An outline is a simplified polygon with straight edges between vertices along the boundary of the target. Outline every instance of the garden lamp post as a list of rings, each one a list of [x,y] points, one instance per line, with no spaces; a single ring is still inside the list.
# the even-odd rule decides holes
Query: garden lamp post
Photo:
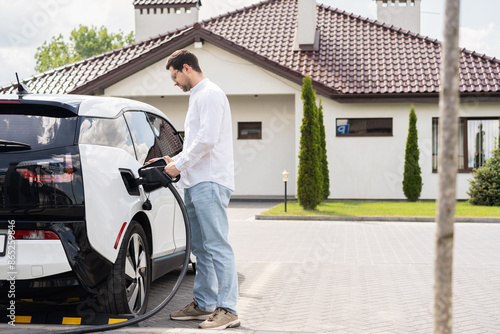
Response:
[[[285,212],[287,212],[287,184],[288,180],[289,172],[286,171],[286,168],[282,173],[283,180],[284,184],[284,204]]]

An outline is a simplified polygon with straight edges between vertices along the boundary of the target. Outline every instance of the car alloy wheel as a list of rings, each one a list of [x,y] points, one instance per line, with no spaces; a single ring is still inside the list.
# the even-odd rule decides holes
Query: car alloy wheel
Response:
[[[107,298],[101,298],[106,312],[113,314],[130,314],[139,315],[145,313],[149,296],[149,292],[151,280],[150,251],[148,240],[144,231],[140,224],[136,221],[132,220],[122,240],[118,255],[104,292]]]
[[[148,252],[145,246],[145,243],[139,234],[134,233],[128,241],[127,252],[125,259],[125,281],[127,300],[129,310],[133,313],[138,313],[144,304],[146,297],[148,274]]]

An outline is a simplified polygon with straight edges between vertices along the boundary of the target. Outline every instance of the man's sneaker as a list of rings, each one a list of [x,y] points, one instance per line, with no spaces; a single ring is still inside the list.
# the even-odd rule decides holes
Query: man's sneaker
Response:
[[[194,299],[192,302],[179,311],[172,312],[169,317],[173,320],[204,320],[208,319],[212,312],[206,312],[200,309],[197,303]]]
[[[204,329],[222,329],[240,326],[240,322],[237,315],[235,315],[224,309],[225,308],[218,307],[210,316],[208,319],[201,323],[198,327]]]

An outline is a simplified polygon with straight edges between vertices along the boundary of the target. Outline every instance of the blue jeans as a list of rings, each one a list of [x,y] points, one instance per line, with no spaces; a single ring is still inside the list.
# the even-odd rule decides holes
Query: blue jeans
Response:
[[[238,297],[238,280],[233,249],[228,240],[228,227],[227,209],[231,193],[230,189],[213,182],[202,182],[190,188],[185,189],[184,196],[191,227],[191,234],[192,252],[197,258],[196,273],[193,291],[194,297],[201,310],[208,312],[214,311],[216,307],[222,307],[237,316],[236,305]]]

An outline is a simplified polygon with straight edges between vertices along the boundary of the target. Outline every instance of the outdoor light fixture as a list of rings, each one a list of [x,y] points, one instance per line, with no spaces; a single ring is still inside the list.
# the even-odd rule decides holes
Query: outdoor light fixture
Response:
[[[285,212],[287,212],[287,184],[288,180],[289,172],[286,171],[286,168],[282,173],[283,180],[284,184],[284,204]]]

